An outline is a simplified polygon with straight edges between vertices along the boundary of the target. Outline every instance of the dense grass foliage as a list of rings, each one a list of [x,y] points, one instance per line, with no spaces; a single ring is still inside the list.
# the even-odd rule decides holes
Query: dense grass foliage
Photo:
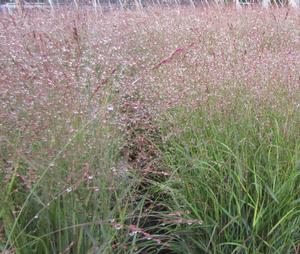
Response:
[[[163,192],[171,189],[172,209],[176,210],[191,211],[184,217],[190,221],[199,220],[203,221],[200,225],[180,226],[173,231],[184,239],[177,250],[181,253],[297,253],[300,234],[300,209],[299,198],[300,190],[299,186],[300,176],[300,142],[299,114],[280,115],[267,110],[258,119],[255,110],[245,108],[241,106],[237,112],[233,111],[229,113],[217,113],[209,117],[206,112],[198,110],[192,113],[178,112],[172,114],[172,122],[181,131],[168,139],[163,147],[165,162],[172,171],[172,175],[166,184],[161,186]],[[240,112],[244,112],[242,116],[236,117]],[[167,126],[166,130],[172,132]]]
[[[87,10],[60,9],[53,13],[33,11],[0,16],[0,205],[0,253],[108,253],[173,253],[193,254],[204,253],[272,253],[293,254],[300,253],[300,64],[300,17],[296,10],[247,8],[239,10],[220,7],[208,8],[145,9],[141,11],[119,11],[103,14]]]

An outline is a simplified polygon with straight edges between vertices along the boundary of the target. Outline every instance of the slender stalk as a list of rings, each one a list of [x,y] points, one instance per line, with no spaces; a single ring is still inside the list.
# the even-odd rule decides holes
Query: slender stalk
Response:
[[[190,0],[190,4],[194,9],[195,7],[195,5],[193,0]]]
[[[79,9],[78,2],[78,0],[73,0],[75,5],[76,9]]]
[[[53,2],[52,0],[48,0],[49,6],[50,4],[51,11],[55,10],[54,9]]]

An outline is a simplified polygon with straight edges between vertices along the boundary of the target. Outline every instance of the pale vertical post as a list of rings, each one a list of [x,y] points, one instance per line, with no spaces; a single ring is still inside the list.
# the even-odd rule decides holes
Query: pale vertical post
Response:
[[[97,12],[97,1],[96,0],[92,0],[92,2],[95,12]]]
[[[135,7],[139,10],[141,10],[141,6],[140,1],[136,0],[134,0],[135,4]]]
[[[22,13],[23,9],[23,0],[15,0],[16,6],[19,13]]]
[[[263,8],[268,8],[270,4],[270,0],[262,0],[262,4]]]
[[[294,8],[298,8],[300,3],[300,1],[298,0],[289,0],[289,2],[288,2],[290,6]]]

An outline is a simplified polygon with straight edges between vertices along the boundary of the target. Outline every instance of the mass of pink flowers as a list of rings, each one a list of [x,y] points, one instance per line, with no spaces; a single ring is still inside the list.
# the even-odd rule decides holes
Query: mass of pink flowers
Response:
[[[111,114],[123,107],[132,96],[136,96],[134,109],[145,108],[154,115],[179,105],[194,107],[207,104],[210,100],[221,107],[234,103],[238,95],[242,95],[245,100],[253,101],[257,106],[266,105],[273,107],[281,107],[286,103],[295,108],[299,107],[300,67],[300,17],[296,10],[283,8],[266,10],[258,7],[236,10],[232,8],[215,7],[190,9],[182,7],[171,9],[146,9],[142,11],[116,11],[105,14],[97,13],[90,10],[79,10],[61,9],[54,12],[43,11],[29,11],[22,14],[0,14],[0,125],[1,135],[8,136],[17,132],[24,136],[24,140],[38,139],[47,142],[54,132],[60,133],[61,137],[66,137],[74,130],[74,119],[79,118],[87,121],[95,117]]]

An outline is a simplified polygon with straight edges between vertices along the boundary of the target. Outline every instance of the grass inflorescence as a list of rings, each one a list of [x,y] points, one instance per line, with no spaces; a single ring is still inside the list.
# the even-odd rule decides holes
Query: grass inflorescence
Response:
[[[54,12],[34,11],[0,15],[0,74],[0,203],[0,253],[128,253],[178,253],[187,254],[210,253],[279,253],[300,254],[300,76],[299,17],[297,11],[283,8],[264,10],[257,7],[238,10],[222,6],[214,7],[161,9],[153,8],[137,11],[115,11],[103,14],[88,10],[58,9]]]

